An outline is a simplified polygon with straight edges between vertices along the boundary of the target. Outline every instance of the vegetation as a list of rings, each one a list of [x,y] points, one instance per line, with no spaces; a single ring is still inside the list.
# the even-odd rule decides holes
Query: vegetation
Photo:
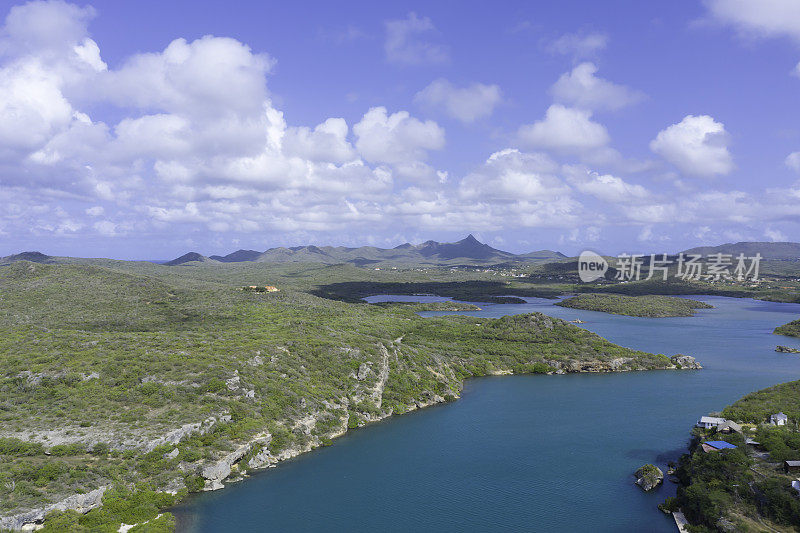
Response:
[[[390,308],[395,307],[411,310],[417,313],[424,312],[446,312],[469,311],[479,311],[482,309],[477,305],[464,302],[452,301],[444,301],[440,302],[427,302],[423,303],[411,302],[382,302],[374,305]]]
[[[781,384],[748,394],[723,410],[723,416],[729,419],[758,424],[766,423],[770,416],[781,411],[789,417],[791,423],[800,420],[800,380]]]
[[[774,331],[775,334],[796,337],[800,337],[800,319],[799,319],[778,327]]]
[[[648,295],[644,296],[628,296],[609,294],[588,293],[577,295],[559,302],[557,305],[565,307],[623,315],[642,317],[666,317],[693,316],[696,309],[705,309],[714,307],[706,303],[695,300],[665,296]]]
[[[47,264],[18,261],[0,267],[0,516],[9,516],[103,486],[113,486],[102,509],[81,516],[68,512],[49,516],[46,528],[104,530],[149,519],[144,529],[171,528],[170,514],[154,519],[169,502],[159,495],[165,490],[197,491],[210,482],[204,470],[242,446],[249,446],[231,467],[236,474],[330,442],[343,431],[386,416],[457,397],[465,378],[503,372],[534,373],[672,368],[670,358],[622,348],[578,327],[537,313],[493,319],[458,316],[422,318],[409,305],[372,305],[353,298],[323,298],[335,284],[407,281],[412,285],[445,283],[457,294],[465,282],[473,292],[490,283],[494,297],[508,296],[505,281],[474,280],[489,273],[437,271],[389,272],[360,269],[350,265],[269,265],[261,263],[195,263],[171,267],[147,263],[88,260],[62,260]],[[267,297],[238,288],[266,283],[282,289]],[[123,499],[130,508],[107,504]]]
[[[680,481],[676,500],[665,502],[664,508],[681,509],[692,524],[691,531],[797,531],[800,526],[800,502],[790,484],[796,477],[787,475],[782,471],[782,460],[800,459],[800,435],[794,423],[800,406],[800,380],[765,389],[748,395],[723,410],[723,417],[745,423],[760,424],[753,429],[749,426],[744,427],[768,454],[757,452],[745,443],[745,436],[734,433],[727,435],[698,429],[689,453],[680,459],[676,474]],[[738,448],[705,453],[700,445],[705,440],[726,440]],[[775,427],[764,424],[768,416],[779,411],[790,414],[790,424],[785,427]]]

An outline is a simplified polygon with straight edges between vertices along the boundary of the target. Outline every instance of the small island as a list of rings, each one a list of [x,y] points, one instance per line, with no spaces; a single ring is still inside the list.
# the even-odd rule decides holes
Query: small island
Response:
[[[800,353],[800,349],[788,347],[783,345],[778,345],[775,350],[776,352],[785,353]]]
[[[634,475],[637,478],[635,483],[645,491],[649,491],[655,488],[663,482],[664,475],[660,468],[652,464],[645,464],[636,471]]]
[[[627,296],[615,294],[597,293],[577,294],[556,304],[563,307],[631,316],[656,318],[667,317],[678,317],[693,316],[696,309],[706,309],[714,307],[704,302],[691,299],[657,295]]]

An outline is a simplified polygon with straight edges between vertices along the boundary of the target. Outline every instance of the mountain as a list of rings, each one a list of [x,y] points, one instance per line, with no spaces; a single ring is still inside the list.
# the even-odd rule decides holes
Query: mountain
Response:
[[[428,241],[418,245],[406,243],[390,249],[368,246],[356,247],[312,246],[282,247],[272,248],[262,253],[251,250],[240,250],[224,256],[217,255],[205,258],[199,254],[187,254],[165,264],[173,265],[191,261],[214,260],[222,262],[234,262],[253,261],[271,263],[299,262],[332,264],[351,263],[359,266],[378,265],[491,265],[510,263],[529,263],[555,261],[565,258],[562,253],[544,250],[518,255],[494,248],[477,240],[472,234],[461,240],[453,243],[442,243],[435,241]]]
[[[174,266],[189,262],[212,262],[213,260],[200,254],[196,252],[189,252],[173,260],[163,263],[168,266]]]
[[[241,249],[224,256],[213,255],[208,258],[210,259],[222,262],[234,262],[255,261],[262,253],[254,250],[247,250]]]
[[[727,243],[722,245],[716,246],[697,247],[684,251],[685,254],[697,254],[705,256],[718,253],[736,255],[743,254],[747,257],[753,257],[759,252],[764,260],[796,260],[800,259],[800,243],[788,242],[739,242],[737,243]]]
[[[37,251],[28,251],[0,258],[0,263],[4,264],[19,261],[28,261],[38,263],[45,263],[50,262],[54,259],[52,257]]]
[[[433,257],[439,260],[446,261],[459,258],[465,258],[483,260],[505,259],[510,260],[514,258],[513,254],[496,249],[486,244],[480,242],[471,234],[464,239],[455,243],[440,243],[433,241],[428,241],[416,250],[424,257]]]

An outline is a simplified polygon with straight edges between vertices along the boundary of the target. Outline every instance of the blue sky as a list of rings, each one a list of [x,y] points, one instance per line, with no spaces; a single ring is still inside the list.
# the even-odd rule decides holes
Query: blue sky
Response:
[[[285,245],[324,244],[393,246],[407,241],[454,240],[472,232],[487,243],[516,252],[548,248],[574,254],[587,247],[608,253],[677,251],[694,245],[746,240],[799,240],[800,192],[800,4],[796,0],[644,2],[421,2],[275,3],[253,2],[99,2],[36,2],[2,5],[0,39],[0,255],[33,249],[52,254],[128,258],[170,258],[191,249],[208,254]]]

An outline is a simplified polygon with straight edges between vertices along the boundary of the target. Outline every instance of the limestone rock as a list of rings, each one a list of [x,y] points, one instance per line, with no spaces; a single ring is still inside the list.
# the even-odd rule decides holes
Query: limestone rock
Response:
[[[645,464],[637,470],[634,474],[637,478],[635,483],[640,486],[643,490],[648,491],[653,489],[663,482],[664,475],[662,471],[657,467],[651,464]]]
[[[41,523],[47,514],[53,511],[75,510],[76,512],[84,514],[93,509],[101,506],[103,494],[108,487],[101,487],[85,494],[77,494],[69,497],[59,502],[37,509],[32,510],[21,514],[0,518],[0,530],[19,530],[24,529],[26,525]]]
[[[702,369],[703,367],[696,361],[694,357],[686,355],[681,354],[677,354],[670,358],[673,364],[676,368],[683,369]]]

